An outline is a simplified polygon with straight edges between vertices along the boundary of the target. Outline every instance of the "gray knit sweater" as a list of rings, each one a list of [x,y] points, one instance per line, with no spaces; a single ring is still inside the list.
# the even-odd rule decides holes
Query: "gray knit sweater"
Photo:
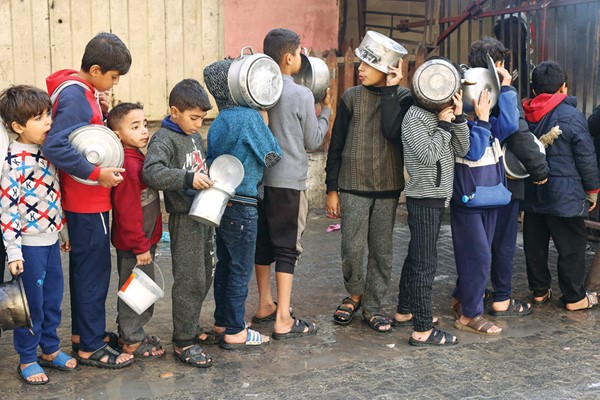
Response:
[[[469,150],[469,131],[465,117],[460,116],[456,118],[458,123],[450,123],[438,120],[437,114],[413,104],[404,117],[402,125],[402,138],[405,166],[410,177],[405,188],[405,196],[413,198],[428,198],[445,199],[445,206],[448,206],[453,187],[454,165],[454,155],[464,157]]]
[[[269,126],[282,150],[282,158],[275,166],[265,169],[264,176],[264,186],[302,190],[307,190],[306,182],[308,169],[308,160],[306,150],[316,150],[321,144],[328,129],[331,112],[329,108],[323,108],[321,114],[317,117],[315,113],[314,97],[308,88],[299,85],[294,82],[291,76],[283,75],[283,90],[282,95],[278,103],[268,111],[269,121]]]

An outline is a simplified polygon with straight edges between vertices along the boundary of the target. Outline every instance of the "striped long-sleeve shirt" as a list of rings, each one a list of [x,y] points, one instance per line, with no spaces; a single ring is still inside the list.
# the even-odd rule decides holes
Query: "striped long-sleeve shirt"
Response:
[[[469,131],[465,117],[459,115],[453,123],[438,121],[437,114],[413,104],[408,111],[402,123],[402,139],[405,164],[409,177],[405,190],[405,195],[410,198],[427,199],[444,199],[444,205],[448,206],[453,187],[454,169],[454,156],[465,156],[469,148]]]

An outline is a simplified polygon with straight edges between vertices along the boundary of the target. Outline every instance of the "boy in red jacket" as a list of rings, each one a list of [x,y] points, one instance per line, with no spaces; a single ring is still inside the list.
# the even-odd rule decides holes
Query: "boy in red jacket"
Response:
[[[140,149],[146,147],[149,139],[146,119],[142,104],[138,103],[121,103],[112,109],[107,118],[107,125],[119,136],[124,148],[123,182],[113,189],[111,195],[113,214],[111,232],[113,245],[117,251],[117,267],[119,275],[119,287],[123,286],[136,266],[154,280],[153,261],[157,244],[162,235],[162,220],[160,210],[158,191],[146,186],[142,178],[142,170],[145,158]],[[123,342],[123,351],[141,358],[151,358],[165,355],[165,350],[156,336],[146,336],[144,326],[153,315],[153,305],[140,315],[129,307],[123,300],[118,298],[118,332]]]

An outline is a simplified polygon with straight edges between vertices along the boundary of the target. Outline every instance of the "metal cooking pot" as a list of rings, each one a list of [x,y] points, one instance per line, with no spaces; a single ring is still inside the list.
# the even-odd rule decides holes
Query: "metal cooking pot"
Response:
[[[310,89],[313,94],[315,99],[315,103],[321,102],[325,98],[327,89],[329,87],[330,79],[330,72],[325,62],[319,58],[315,57],[311,57],[301,53],[301,66],[300,71],[292,76],[295,82]]]
[[[277,63],[270,57],[261,53],[254,53],[250,46],[246,46],[241,49],[240,56],[233,61],[228,72],[228,83],[229,89],[235,102],[240,105],[257,109],[268,109],[272,107],[277,103],[281,96],[283,88],[283,80],[281,72]],[[250,51],[250,54],[245,54],[246,49]]]
[[[526,169],[513,152],[512,153],[505,143],[502,148],[503,158],[506,173],[510,178],[517,179],[524,179],[530,176]],[[533,136],[534,140],[538,146],[540,152],[545,154],[545,147],[532,132],[528,132]]]
[[[101,168],[114,167],[122,167],[124,160],[124,149],[119,139],[113,131],[105,126],[92,124],[74,130],[69,136],[69,140],[72,146],[79,152],[91,163]],[[75,180],[88,185],[98,185],[99,182],[80,178],[72,175]]]
[[[412,81],[412,91],[415,98],[421,105],[430,110],[440,110],[453,104],[452,98],[460,89],[461,83],[460,74],[453,65],[449,61],[441,59],[435,59],[424,62],[415,72]]]
[[[32,323],[24,288],[20,277],[18,276],[10,281],[0,284],[0,331],[14,329],[22,327],[32,329]]]
[[[487,88],[490,94],[491,108],[496,105],[500,91],[500,83],[498,75],[492,59],[488,53],[487,58],[487,68],[470,68],[465,65],[461,65],[463,72],[463,111],[470,114],[474,113],[473,101],[478,100],[482,91]]]
[[[374,31],[368,31],[362,41],[358,48],[355,49],[355,55],[361,60],[376,69],[386,74],[389,74],[389,66],[397,66],[399,60],[408,54],[407,50],[394,40],[384,35]]]

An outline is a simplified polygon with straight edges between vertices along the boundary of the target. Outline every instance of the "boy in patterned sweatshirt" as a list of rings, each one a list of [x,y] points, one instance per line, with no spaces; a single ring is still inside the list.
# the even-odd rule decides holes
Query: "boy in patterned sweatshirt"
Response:
[[[34,87],[22,85],[8,88],[0,96],[0,114],[7,127],[19,136],[11,143],[2,170],[2,179],[0,183],[0,195],[2,232],[8,256],[8,268],[12,275],[21,275],[27,298],[33,326],[31,330],[24,327],[14,330],[14,346],[21,359],[17,371],[22,380],[28,384],[45,385],[49,380],[42,366],[71,372],[77,368],[77,360],[60,351],[60,341],[56,331],[61,319],[61,305],[64,286],[59,247],[59,233],[63,227],[60,189],[56,168],[42,155],[41,146],[52,124],[50,99],[46,92]],[[69,250],[70,245],[67,239],[63,246],[63,250]],[[36,355],[38,345],[42,350],[41,358]]]

